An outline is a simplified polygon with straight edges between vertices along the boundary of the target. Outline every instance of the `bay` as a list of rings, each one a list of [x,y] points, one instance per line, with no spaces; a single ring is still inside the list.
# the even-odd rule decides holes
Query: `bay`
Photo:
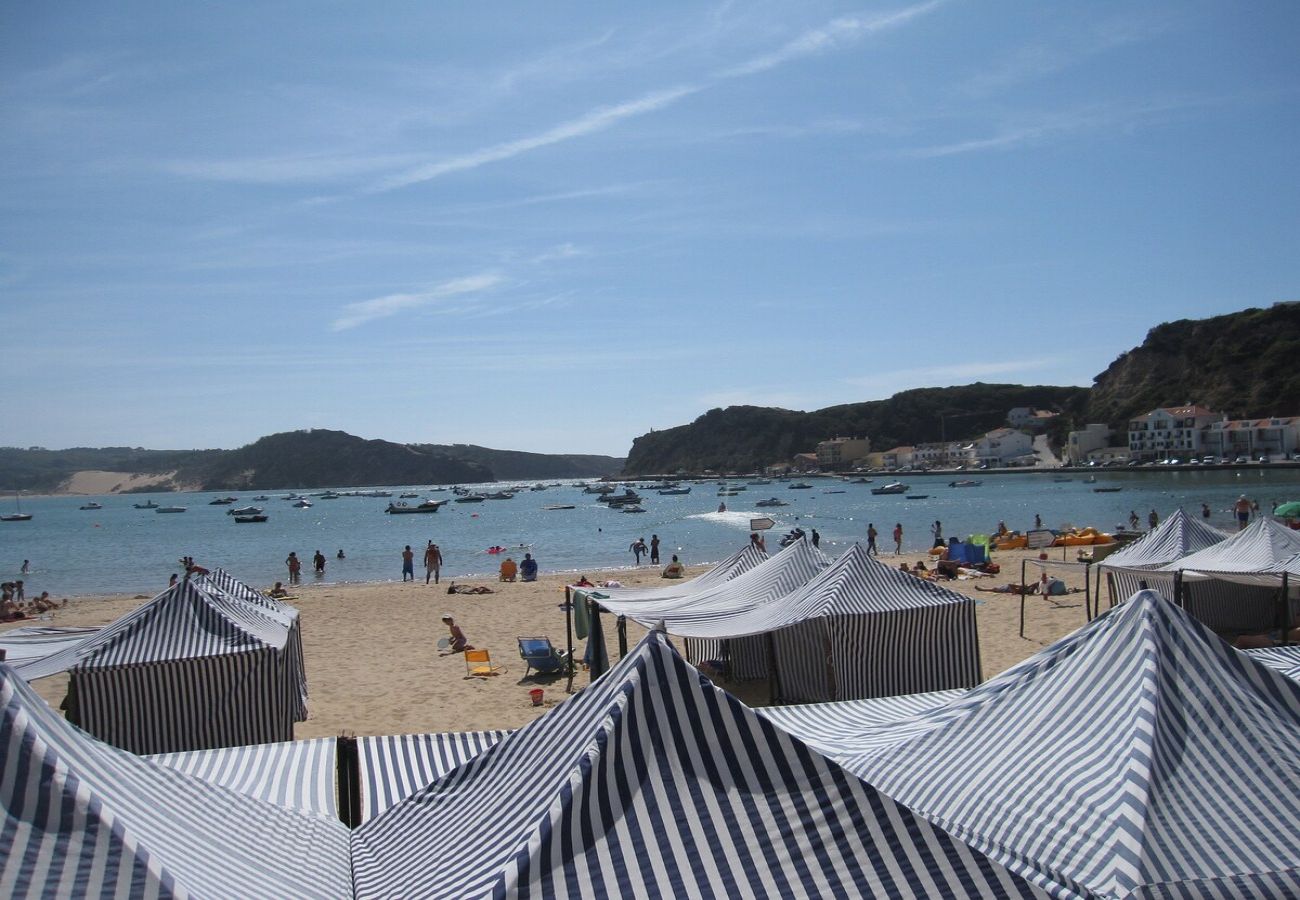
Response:
[[[303,560],[303,581],[312,583],[311,558],[318,549],[328,558],[324,582],[401,581],[401,549],[410,544],[418,562],[429,539],[439,544],[445,560],[443,579],[493,579],[502,556],[486,551],[500,545],[517,561],[527,549],[538,559],[543,572],[609,569],[632,565],[631,542],[659,534],[663,564],[676,552],[687,565],[718,560],[744,545],[752,517],[768,516],[777,522],[767,534],[770,550],[790,528],[818,529],[824,549],[833,554],[865,538],[869,522],[877,528],[882,552],[891,552],[894,523],[903,525],[905,551],[929,547],[931,523],[940,519],[946,536],[993,532],[1000,520],[1017,531],[1032,527],[1036,513],[1048,528],[1090,525],[1106,532],[1121,526],[1135,510],[1145,527],[1150,509],[1163,518],[1180,506],[1198,516],[1203,502],[1212,508],[1211,524],[1235,529],[1230,507],[1241,493],[1257,501],[1265,514],[1277,503],[1300,498],[1300,468],[1252,465],[1235,469],[1159,471],[1099,470],[1088,484],[1085,473],[979,474],[908,474],[909,493],[929,495],[923,500],[869,493],[890,478],[874,475],[872,485],[813,477],[807,490],[790,489],[794,481],[755,486],[734,479],[728,484],[746,489],[719,499],[717,483],[695,483],[690,494],[672,496],[643,490],[645,513],[633,514],[610,509],[572,482],[475,504],[448,503],[435,514],[386,515],[387,497],[312,498],[312,508],[295,509],[282,491],[240,492],[235,506],[261,505],[270,517],[265,524],[236,524],[228,506],[209,505],[225,492],[22,498],[22,510],[34,514],[30,522],[0,522],[0,572],[11,581],[25,558],[33,570],[25,578],[28,597],[47,590],[55,597],[116,593],[154,593],[164,588],[186,554],[208,568],[220,566],[257,587],[288,578],[284,560],[292,550]],[[185,513],[161,514],[132,506],[146,501],[187,507]],[[423,498],[451,500],[453,494],[424,488],[415,489]],[[791,505],[776,508],[756,507],[756,501],[775,496]],[[979,487],[949,487],[954,478],[979,478]],[[0,511],[12,512],[13,497],[0,500]],[[92,499],[104,506],[98,510],[78,509]],[[1120,487],[1117,493],[1096,493],[1096,487]],[[499,485],[465,486],[486,491],[502,489]],[[545,510],[546,505],[569,505],[575,509]],[[397,497],[403,487],[380,486]],[[253,502],[259,492],[272,499]]]

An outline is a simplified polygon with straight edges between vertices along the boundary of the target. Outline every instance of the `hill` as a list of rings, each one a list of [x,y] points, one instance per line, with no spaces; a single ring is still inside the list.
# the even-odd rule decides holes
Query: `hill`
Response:
[[[1300,303],[1291,302],[1200,320],[1181,320],[1152,327],[1142,345],[1121,355],[1095,379],[1086,408],[1086,420],[1120,426],[1133,416],[1155,408],[1192,401],[1233,418],[1299,415],[1300,411],[1300,369],[1295,365],[1300,358]]]
[[[789,460],[795,453],[811,451],[818,442],[834,436],[868,436],[877,448],[972,436],[1004,424],[1008,409],[1023,406],[1081,412],[1087,399],[1087,388],[1007,385],[977,383],[958,387],[916,389],[900,393],[888,399],[830,407],[811,412],[747,406],[710,410],[692,423],[638,437],[633,443],[624,471],[630,475],[681,471],[757,471],[772,463]]]
[[[392,484],[441,484],[486,481],[599,476],[620,471],[622,459],[590,455],[551,455],[497,450],[469,445],[408,445],[379,440],[368,440],[339,431],[313,429],[269,435],[236,450],[157,451],[138,448],[75,448],[63,450],[0,448],[0,485],[2,490],[57,491],[77,473],[87,470],[166,477],[139,479],[143,490],[181,489],[232,490],[335,487]]]

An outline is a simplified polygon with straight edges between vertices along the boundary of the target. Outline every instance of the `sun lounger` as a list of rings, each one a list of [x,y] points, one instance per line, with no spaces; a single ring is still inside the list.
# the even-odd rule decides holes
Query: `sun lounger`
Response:
[[[556,650],[548,637],[518,637],[520,655],[526,664],[525,678],[533,671],[539,674],[557,673],[563,671],[564,657]]]

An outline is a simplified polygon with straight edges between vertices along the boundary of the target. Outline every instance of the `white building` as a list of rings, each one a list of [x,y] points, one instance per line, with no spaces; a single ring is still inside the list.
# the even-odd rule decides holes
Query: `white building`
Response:
[[[1184,460],[1201,455],[1204,449],[1202,441],[1203,431],[1221,417],[1209,409],[1192,404],[1182,406],[1156,409],[1129,422],[1129,449],[1131,458],[1145,461],[1176,458]]]
[[[1201,439],[1204,453],[1232,459],[1243,456],[1254,460],[1265,454],[1271,457],[1286,457],[1300,449],[1300,418],[1295,417],[1225,420],[1212,423],[1205,429]]]
[[[1066,454],[1069,465],[1082,465],[1089,461],[1091,452],[1108,447],[1113,431],[1105,424],[1089,423],[1083,430],[1069,431]]]
[[[1001,428],[990,431],[973,443],[973,458],[976,463],[990,467],[1002,467],[1033,454],[1033,444],[1031,436],[1013,428]]]
[[[1010,410],[1007,415],[1007,421],[1010,428],[1028,430],[1036,433],[1044,430],[1059,415],[1055,412],[1027,407],[1018,407]]]

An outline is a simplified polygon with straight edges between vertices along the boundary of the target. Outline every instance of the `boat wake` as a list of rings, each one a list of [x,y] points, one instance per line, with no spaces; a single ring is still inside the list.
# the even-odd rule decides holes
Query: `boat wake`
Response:
[[[749,511],[729,510],[725,512],[711,512],[689,515],[684,518],[714,522],[745,531],[749,530],[750,519],[763,515],[765,511]]]

